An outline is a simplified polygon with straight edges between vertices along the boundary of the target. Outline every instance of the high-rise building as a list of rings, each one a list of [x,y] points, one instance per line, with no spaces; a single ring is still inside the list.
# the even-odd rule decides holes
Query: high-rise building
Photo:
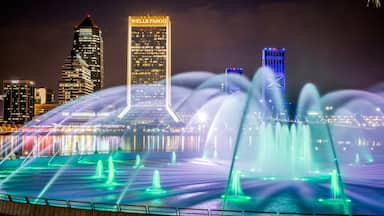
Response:
[[[149,108],[158,110],[163,108],[175,121],[180,121],[171,108],[171,31],[171,22],[169,16],[130,16],[128,19],[128,51],[127,83],[128,87],[127,94],[127,107],[120,115],[120,117],[124,116],[131,108]],[[133,84],[136,87],[132,88]]]
[[[87,15],[86,17],[79,25],[75,26],[74,31],[72,54],[79,54],[84,61],[88,64],[88,67],[91,72],[91,78],[94,85],[93,90],[94,91],[100,90],[103,86],[104,74],[104,69],[103,46],[103,41],[102,32],[98,25],[93,21],[90,15]]]
[[[4,120],[8,123],[22,124],[32,119],[34,115],[34,92],[35,82],[28,80],[4,80],[3,83],[4,105]]]
[[[38,116],[43,114],[57,107],[58,104],[56,104],[55,99],[55,92],[51,89],[43,87],[38,87],[40,88],[35,88],[35,92],[34,99],[35,97],[34,112],[34,116]]]
[[[61,75],[61,79],[59,83],[58,97],[59,105],[64,103],[78,98],[84,95],[92,94],[93,90],[93,83],[91,79],[91,72],[88,68],[87,63],[78,55],[72,54],[66,58],[63,66],[62,67]]]
[[[270,92],[272,91],[276,91],[276,90],[285,96],[286,81],[285,66],[285,52],[286,52],[285,48],[264,48],[262,51],[262,65],[265,66],[270,67],[273,72],[273,78],[269,78],[264,80],[263,86],[262,91],[263,89],[263,96],[265,100],[271,100],[270,96]]]
[[[55,92],[51,89],[43,87],[37,87],[39,88],[35,88],[35,95],[34,93],[35,103],[38,104],[51,104],[55,102]]]
[[[233,67],[227,67],[225,70],[225,80],[222,88],[224,89],[222,90],[228,94],[232,94],[236,92],[240,91],[240,87],[236,84],[235,80],[235,76],[242,75],[243,73],[243,68]]]

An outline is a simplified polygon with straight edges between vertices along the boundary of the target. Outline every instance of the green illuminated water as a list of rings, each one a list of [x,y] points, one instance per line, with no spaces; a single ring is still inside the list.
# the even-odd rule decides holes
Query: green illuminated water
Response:
[[[230,193],[235,196],[243,195],[243,193],[240,182],[240,172],[236,170],[234,173],[231,183],[230,188]]]
[[[236,170],[235,170],[232,175],[232,178],[229,185],[229,188],[227,188],[226,192],[222,197],[222,198],[234,201],[245,201],[250,199],[250,197],[244,195],[241,185],[241,183],[240,179],[241,175],[240,171]]]
[[[171,159],[171,163],[174,164],[176,163],[176,152],[172,152]]]
[[[98,160],[96,168],[96,177],[98,178],[102,178],[103,176],[103,162],[100,160]]]
[[[161,189],[160,174],[158,170],[155,170],[153,174],[152,183],[152,188],[155,189]]]
[[[355,155],[355,164],[358,165],[360,164],[360,157],[358,153]]]
[[[161,194],[166,193],[166,191],[162,189],[161,184],[160,176],[160,172],[158,170],[154,170],[152,179],[152,183],[151,187],[147,188],[146,191],[152,194]]]
[[[278,123],[261,123],[258,132],[258,141],[259,145],[257,150],[258,154],[255,165],[256,170],[267,176],[280,176],[284,177],[301,176],[306,176],[314,169],[313,164],[313,157],[311,147],[312,147],[310,127],[307,125],[302,123],[289,125],[290,124],[277,122]],[[274,154],[274,158],[270,156]],[[275,159],[279,157],[279,161]],[[280,168],[284,166],[284,170]]]
[[[331,195],[332,199],[339,199],[340,197],[341,191],[340,187],[339,178],[337,171],[338,170],[333,170],[331,174]]]
[[[346,198],[343,190],[343,186],[341,181],[341,177],[338,173],[338,169],[334,169],[331,173],[330,175],[331,179],[330,190],[331,194],[331,198],[329,199],[321,199],[323,198],[318,199],[318,201],[325,205],[331,205],[337,207],[342,207],[345,215],[350,215],[349,206],[349,202],[350,204],[351,200]]]
[[[112,183],[114,179],[115,172],[114,163],[113,165],[113,160],[112,156],[109,156],[108,163],[108,170],[109,170],[108,174],[108,178],[107,183]]]
[[[140,168],[144,166],[141,161],[141,158],[139,154],[136,155],[135,163],[133,167],[133,168],[138,169],[136,168]]]

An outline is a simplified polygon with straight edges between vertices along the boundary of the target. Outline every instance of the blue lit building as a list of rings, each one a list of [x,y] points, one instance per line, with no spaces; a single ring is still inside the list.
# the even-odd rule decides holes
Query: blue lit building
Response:
[[[284,48],[264,48],[262,51],[262,65],[265,66],[269,67],[273,70],[274,74],[274,75],[273,79],[266,79],[264,84],[263,87],[263,93],[264,99],[269,100],[271,99],[268,96],[268,92],[273,91],[277,89],[281,92],[283,97],[285,97],[286,82],[285,63],[285,55],[286,49]]]
[[[234,80],[234,76],[239,75],[241,76],[243,73],[243,68],[231,67],[227,67],[225,70],[225,81],[222,89],[223,89],[224,92],[230,94],[240,91],[240,87],[238,86]]]

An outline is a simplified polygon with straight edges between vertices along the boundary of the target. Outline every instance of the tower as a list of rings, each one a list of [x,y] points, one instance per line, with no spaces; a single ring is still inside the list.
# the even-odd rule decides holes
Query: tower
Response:
[[[128,64],[127,69],[127,108],[118,116],[121,118],[131,109],[162,109],[170,115],[174,121],[178,122],[179,118],[171,109],[171,22],[169,16],[130,16],[128,19],[128,37],[127,60]]]
[[[59,104],[62,104],[78,98],[84,95],[92,94],[93,90],[93,83],[91,79],[91,72],[88,68],[87,63],[79,56],[81,55],[76,55],[72,54],[66,58],[63,67],[62,65],[61,78],[59,85],[58,94],[58,98]]]
[[[225,70],[225,78],[223,86],[223,91],[228,94],[232,94],[237,92],[240,91],[240,87],[235,83],[233,79],[236,77],[233,77],[237,75],[241,76],[243,73],[243,68],[231,67],[227,67]]]
[[[87,15],[85,19],[78,25],[74,29],[72,53],[74,55],[79,54],[84,61],[88,64],[88,67],[91,73],[91,79],[93,83],[93,92],[99,90],[103,88],[104,72],[103,44],[102,32],[98,25],[93,21],[90,15]]]
[[[277,91],[281,93],[284,98],[285,96],[286,81],[285,68],[285,48],[264,48],[262,51],[262,65],[271,68],[273,72],[273,79],[266,79],[263,81],[262,94],[264,100],[271,102],[271,95],[270,95],[272,91]]]
[[[28,80],[3,80],[4,106],[4,121],[11,123],[15,123],[17,124],[24,123],[32,119],[34,115],[34,94],[35,82]]]

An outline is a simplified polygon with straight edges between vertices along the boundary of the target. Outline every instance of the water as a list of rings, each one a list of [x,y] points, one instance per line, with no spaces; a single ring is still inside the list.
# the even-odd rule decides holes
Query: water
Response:
[[[339,178],[338,174],[336,170],[333,170],[331,174],[331,198],[335,200],[340,199],[341,194],[341,190],[340,185]]]
[[[356,154],[355,155],[355,165],[360,165],[360,157],[358,153]]]
[[[32,121],[18,132],[7,136],[0,136],[1,154],[3,158],[0,164],[10,166],[0,173],[2,191],[22,193],[30,192],[19,180],[38,176],[45,181],[34,182],[33,195],[69,198],[64,189],[74,187],[82,199],[93,198],[97,201],[147,203],[161,193],[163,198],[156,200],[164,204],[188,207],[196,203],[205,208],[272,210],[310,212],[312,207],[344,214],[348,211],[327,206],[326,202],[313,203],[313,200],[328,199],[345,208],[344,182],[339,167],[339,158],[345,157],[347,162],[365,160],[376,166],[378,159],[372,155],[382,146],[377,140],[382,140],[380,128],[376,126],[379,118],[364,120],[364,115],[359,119],[348,119],[343,122],[367,123],[367,130],[362,130],[355,126],[341,129],[333,123],[330,127],[324,117],[333,113],[323,113],[325,105],[332,105],[334,112],[349,117],[353,113],[362,113],[384,102],[381,96],[365,92],[342,92],[321,97],[313,84],[306,84],[301,91],[295,112],[287,109],[284,95],[276,89],[271,89],[271,100],[265,100],[262,85],[266,78],[271,79],[271,72],[264,68],[257,72],[251,81],[239,76],[232,77],[241,91],[231,95],[224,94],[219,87],[226,77],[222,75],[204,74],[181,74],[172,79],[172,108],[184,118],[184,125],[173,125],[161,113],[157,121],[151,121],[151,112],[147,110],[120,119],[116,117],[126,105],[126,87],[118,87],[104,90],[62,106]],[[53,167],[46,169],[47,162],[39,164],[42,169],[30,165],[45,159],[41,156],[58,154],[54,164],[65,164],[59,160],[63,154],[82,165],[72,163],[69,170]],[[94,175],[96,166],[96,177],[102,173],[98,160],[108,162],[107,185],[86,178]],[[340,140],[348,138],[355,141],[358,137],[366,137],[370,141],[358,143],[348,142],[341,148]],[[365,194],[376,193],[362,186],[347,195],[363,202],[355,195],[361,190]],[[77,160],[79,154],[87,158],[97,157],[96,161]],[[83,124],[71,118],[80,111]],[[119,152],[133,152],[128,158],[119,158]],[[354,177],[356,185],[364,185],[365,180]],[[367,204],[381,210],[372,198]],[[142,169],[142,161],[139,153],[145,158],[146,167]],[[8,158],[25,157],[22,162]],[[107,196],[99,191],[111,191]],[[126,163],[135,159],[134,166]],[[364,178],[360,169],[356,174]],[[381,168],[373,171],[380,175]],[[224,202],[219,198],[224,193]],[[178,166],[167,166],[176,162]],[[147,187],[146,194],[140,193]],[[357,169],[362,166],[350,166]]]
[[[172,164],[176,164],[176,152],[172,152],[171,157],[171,162]]]
[[[102,178],[103,176],[104,171],[103,167],[103,163],[102,160],[98,160],[96,168],[96,177],[98,178]]]
[[[162,194],[166,193],[166,191],[162,189],[160,177],[160,173],[158,169],[154,170],[152,178],[152,186],[146,189],[147,192],[153,194]]]
[[[262,122],[259,128],[258,133],[259,140],[256,152],[257,152],[257,157],[254,165],[254,169],[266,176],[276,176],[292,178],[293,177],[310,175],[311,171],[313,171],[314,167],[312,167],[313,159],[311,148],[312,146],[312,142],[310,134],[310,126],[303,124],[291,124],[291,126],[286,123],[282,124],[278,122],[276,123],[266,123]],[[274,158],[270,156],[274,154]],[[275,159],[279,157],[279,161]],[[280,169],[283,167],[284,165],[284,169]]]
[[[114,181],[115,171],[113,160],[112,156],[109,156],[108,161],[108,178],[107,183],[109,183],[109,184],[113,182]]]
[[[247,196],[244,195],[241,184],[240,177],[241,179],[241,175],[240,171],[237,170],[233,173],[229,188],[227,188],[225,194],[221,197],[225,199],[225,200],[238,201],[246,201],[251,199],[251,197]]]
[[[135,164],[134,164],[133,168],[137,169],[138,168],[144,167],[144,166],[141,161],[141,158],[139,154],[136,154]]]
[[[273,211],[298,212],[313,212],[320,213],[339,212],[331,210],[342,203],[342,199],[336,201],[332,199],[332,194],[328,188],[331,184],[331,173],[328,173],[324,181],[280,181],[276,179],[250,179],[245,173],[240,175],[240,184],[233,184],[233,186],[240,185],[244,195],[252,199],[225,199],[220,197],[225,193],[225,185],[229,166],[220,162],[204,161],[200,159],[186,159],[179,154],[178,166],[168,166],[169,154],[164,154],[162,158],[149,157],[149,161],[158,161],[147,165],[145,169],[134,169],[131,164],[124,162],[131,158],[135,158],[135,153],[123,158],[121,163],[115,162],[116,173],[113,185],[105,184],[92,176],[95,172],[95,165],[99,158],[108,161],[108,155],[101,155],[91,160],[94,164],[80,164],[73,163],[63,170],[57,179],[45,192],[41,197],[69,200],[115,203],[123,192],[122,188],[128,185],[128,191],[122,196],[120,204],[152,204],[153,199],[159,199],[162,206],[170,206],[221,209],[223,202],[227,202],[228,209],[244,209],[258,211]],[[350,204],[351,210],[354,214],[375,213],[380,215],[384,214],[384,207],[382,207],[384,187],[378,183],[383,179],[383,175],[380,171],[384,169],[384,164],[367,164],[365,167],[345,165],[341,170],[346,171],[342,174],[348,181],[345,186],[347,192],[346,196],[352,200]],[[24,194],[35,198],[44,189],[46,184],[62,168],[57,166],[51,167],[44,166],[49,158],[39,158],[22,171],[17,174],[9,181],[2,185],[2,189],[10,194]],[[168,193],[159,194],[147,192],[145,187],[152,187],[154,170],[159,171],[161,189],[166,190]],[[4,178],[6,171],[11,172],[12,168],[11,164],[17,161],[8,161],[2,168],[0,178]],[[324,202],[312,202],[317,196],[310,196],[314,193],[323,198]],[[62,163],[66,159],[58,156],[55,163]],[[326,204],[326,199],[332,200],[333,205]],[[25,179],[28,179],[28,187],[25,187]],[[83,158],[85,159],[95,157],[90,155]],[[107,195],[100,191],[108,191]],[[262,204],[258,204],[258,200],[262,201]]]

